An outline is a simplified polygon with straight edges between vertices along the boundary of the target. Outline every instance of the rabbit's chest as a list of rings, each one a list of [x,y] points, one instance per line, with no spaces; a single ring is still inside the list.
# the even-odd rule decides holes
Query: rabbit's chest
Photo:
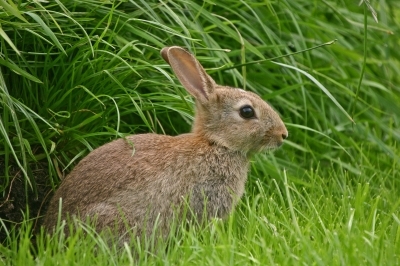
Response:
[[[190,192],[190,204],[193,212],[201,219],[205,213],[208,218],[216,217],[223,218],[228,215],[235,206],[243,194],[244,192],[244,188],[247,177],[247,171],[237,173],[233,176],[214,176],[207,179],[200,180],[194,184]]]

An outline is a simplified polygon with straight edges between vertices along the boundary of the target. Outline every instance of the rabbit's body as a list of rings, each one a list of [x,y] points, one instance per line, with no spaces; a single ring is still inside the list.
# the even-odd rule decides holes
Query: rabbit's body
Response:
[[[207,201],[206,217],[223,217],[227,215],[243,193],[247,174],[248,159],[241,152],[235,152],[214,144],[194,134],[190,133],[174,137],[152,134],[136,135],[130,136],[125,139],[119,139],[100,147],[92,152],[80,162],[62,184],[58,190],[54,198],[62,198],[63,213],[77,214],[81,217],[97,217],[97,228],[114,227],[117,218],[123,213],[125,221],[131,228],[140,227],[144,224],[151,225],[146,228],[151,231],[157,218],[160,222],[161,226],[168,231],[168,224],[164,223],[171,220],[176,209],[186,202],[190,203],[190,210],[201,220],[204,210],[204,202]],[[49,228],[57,223],[58,205],[53,203],[49,209],[45,223]],[[98,173],[94,178],[93,172]]]
[[[167,233],[172,218],[185,219],[198,219],[216,217],[223,218],[231,211],[242,195],[247,177],[249,156],[253,153],[279,147],[288,134],[286,128],[276,112],[256,94],[242,90],[218,85],[209,77],[196,59],[180,47],[166,47],[161,52],[163,58],[168,62],[183,85],[196,99],[196,114],[192,132],[174,137],[154,134],[133,135],[109,143],[94,150],[78,164],[63,182],[51,201],[44,223],[49,230],[56,225],[59,207],[59,199],[62,198],[62,209],[61,218],[65,219],[68,214],[78,216],[83,220],[87,217],[96,219],[97,230],[117,226],[120,235],[129,230],[135,230],[139,235],[146,226],[146,235],[150,233],[157,220],[163,233]],[[182,206],[188,204],[187,213],[194,215],[183,216]]]

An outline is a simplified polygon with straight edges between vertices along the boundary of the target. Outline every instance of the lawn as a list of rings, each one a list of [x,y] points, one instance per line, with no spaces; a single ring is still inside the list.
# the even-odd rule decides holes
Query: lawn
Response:
[[[325,0],[235,1],[231,0],[211,1],[133,1],[58,0],[54,1],[0,1],[0,170],[0,231],[0,264],[9,265],[289,265],[400,265],[400,80],[400,4],[399,0],[361,1]],[[65,238],[61,229],[72,224],[61,223],[53,235],[46,234],[40,226],[50,198],[62,180],[84,156],[100,145],[129,134],[148,133],[175,135],[190,131],[195,102],[187,93],[159,54],[160,48],[177,44],[194,53],[210,75],[220,84],[243,88],[258,94],[279,112],[289,131],[289,137],[281,148],[273,153],[261,153],[252,157],[246,192],[237,208],[226,220],[213,220],[205,227],[176,223],[167,239],[157,241],[152,238],[134,239],[122,246],[109,242],[87,224],[79,223],[72,235]]]

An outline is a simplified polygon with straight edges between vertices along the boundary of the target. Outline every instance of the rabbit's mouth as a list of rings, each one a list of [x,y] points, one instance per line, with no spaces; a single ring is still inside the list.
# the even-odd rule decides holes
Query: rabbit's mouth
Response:
[[[283,145],[285,139],[287,138],[288,134],[285,128],[285,132],[281,133],[282,132],[277,132],[274,134],[270,134],[273,132],[267,132],[264,137],[264,142],[262,146],[262,150],[272,151],[273,150],[277,149]]]
[[[271,152],[279,148],[283,145],[283,142],[276,142],[272,143],[268,143],[264,149],[264,150],[268,150],[266,151]]]
[[[258,148],[254,149],[254,152],[257,153],[268,153],[272,152],[276,150],[281,146],[282,146],[283,142],[277,142],[269,140],[262,145],[260,146],[259,144]]]
[[[264,136],[265,144],[265,149],[268,150],[274,150],[282,146],[284,142],[285,138],[286,140],[288,136],[288,132],[285,126],[283,125],[277,129],[267,131]]]

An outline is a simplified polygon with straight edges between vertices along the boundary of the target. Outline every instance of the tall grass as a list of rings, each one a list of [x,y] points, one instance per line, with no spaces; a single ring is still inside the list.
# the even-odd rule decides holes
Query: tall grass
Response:
[[[400,245],[399,192],[400,88],[398,42],[400,6],[397,0],[365,1],[358,5],[357,1],[217,1],[75,1],[0,1],[1,46],[0,57],[0,170],[0,190],[3,198],[0,203],[2,240],[0,260],[6,265],[55,264],[131,264],[135,263],[208,264],[315,264],[350,265],[364,263],[379,265],[399,264]],[[159,55],[159,50],[166,45],[181,45],[192,51],[218,83],[244,88],[258,93],[279,111],[289,130],[289,138],[285,146],[274,154],[261,154],[254,157],[245,196],[240,206],[227,221],[213,221],[206,229],[184,228],[157,247],[152,247],[151,241],[144,243],[134,241],[121,249],[104,244],[103,239],[85,225],[75,234],[66,240],[60,232],[52,236],[43,234],[37,222],[37,216],[42,216],[52,191],[80,159],[93,149],[111,140],[130,134],[149,132],[173,135],[189,131],[193,115],[193,100],[188,96]]]

